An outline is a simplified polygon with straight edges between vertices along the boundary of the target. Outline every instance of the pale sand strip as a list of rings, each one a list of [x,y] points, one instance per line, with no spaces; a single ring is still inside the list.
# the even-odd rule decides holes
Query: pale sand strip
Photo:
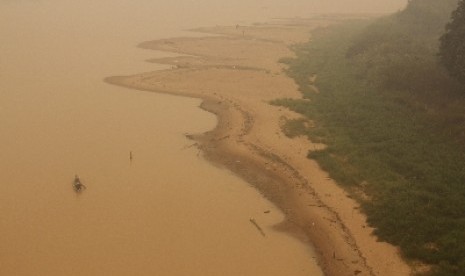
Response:
[[[223,35],[210,37],[166,39],[142,43],[140,47],[177,53],[184,56],[151,60],[155,62],[172,65],[173,69],[122,77],[111,77],[105,80],[111,83],[140,90],[203,98],[202,107],[218,116],[219,122],[216,128],[208,133],[194,136],[208,159],[233,171],[253,185],[286,214],[287,221],[278,227],[313,245],[319,254],[319,262],[326,275],[372,275],[399,276],[411,274],[411,268],[400,258],[397,248],[377,240],[372,234],[373,229],[366,225],[366,218],[359,210],[359,205],[341,188],[312,160],[306,158],[308,150],[318,148],[323,145],[314,144],[302,137],[291,139],[282,134],[281,125],[284,120],[301,116],[282,108],[269,105],[269,101],[278,98],[302,98],[295,83],[283,73],[283,66],[277,62],[280,57],[293,56],[288,46],[308,39],[310,30],[331,23],[327,20],[297,20],[271,24],[243,27],[219,27],[198,29],[203,32]]]

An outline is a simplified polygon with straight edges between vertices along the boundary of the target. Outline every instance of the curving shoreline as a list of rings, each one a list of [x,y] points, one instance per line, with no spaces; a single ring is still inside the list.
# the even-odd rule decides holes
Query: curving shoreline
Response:
[[[203,99],[202,108],[217,115],[218,123],[215,129],[204,134],[192,136],[197,142],[207,158],[214,163],[224,166],[246,180],[283,211],[286,215],[287,221],[279,226],[280,230],[287,231],[305,242],[313,245],[319,256],[319,263],[326,275],[410,275],[410,269],[401,259],[396,248],[388,244],[379,242],[371,234],[372,230],[366,224],[364,215],[360,213],[358,204],[352,199],[321,170],[316,163],[306,157],[308,149],[317,149],[323,145],[315,144],[302,137],[292,139],[285,136],[280,129],[283,120],[300,116],[283,108],[269,105],[270,100],[287,97],[300,98],[300,93],[293,81],[283,73],[283,65],[278,63],[279,58],[293,55],[290,45],[307,40],[311,30],[332,23],[329,19],[311,20],[298,19],[263,25],[202,28],[194,31],[220,35],[207,37],[166,39],[142,43],[140,47],[181,54],[177,57],[150,60],[154,62],[171,65],[172,69],[139,74],[131,76],[106,78],[106,82],[135,89],[200,98]]]

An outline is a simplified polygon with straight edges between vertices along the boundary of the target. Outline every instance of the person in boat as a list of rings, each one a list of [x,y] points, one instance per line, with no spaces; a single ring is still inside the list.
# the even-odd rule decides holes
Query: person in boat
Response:
[[[86,188],[84,184],[82,184],[78,175],[75,175],[74,183],[73,186],[74,184],[74,189],[77,191],[81,191],[81,190]]]

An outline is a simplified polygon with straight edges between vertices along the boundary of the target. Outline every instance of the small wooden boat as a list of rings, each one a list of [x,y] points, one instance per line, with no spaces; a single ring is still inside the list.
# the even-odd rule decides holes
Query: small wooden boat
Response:
[[[73,182],[73,187],[75,191],[76,192],[78,193],[87,188],[86,187],[84,184],[83,185],[78,175],[75,175],[75,178]]]

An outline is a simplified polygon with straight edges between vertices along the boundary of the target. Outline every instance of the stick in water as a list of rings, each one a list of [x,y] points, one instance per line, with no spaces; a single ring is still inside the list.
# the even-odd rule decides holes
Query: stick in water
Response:
[[[263,230],[258,224],[255,220],[254,218],[250,218],[250,221],[257,229],[262,235],[263,236],[265,237],[266,236]]]

